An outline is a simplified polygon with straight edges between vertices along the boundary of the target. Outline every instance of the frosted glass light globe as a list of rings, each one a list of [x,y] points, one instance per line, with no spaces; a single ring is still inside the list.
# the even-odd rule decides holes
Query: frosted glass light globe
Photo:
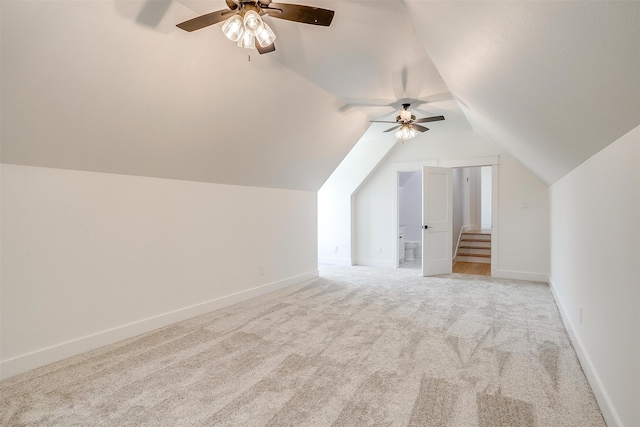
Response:
[[[237,45],[240,47],[251,49],[255,49],[255,37],[248,32],[246,30],[238,41]]]
[[[253,10],[250,10],[245,13],[244,18],[244,23],[245,31],[252,35],[252,36],[256,36],[263,28],[264,24],[259,14]]]
[[[276,37],[274,33],[270,27],[265,23],[264,23],[261,31],[256,34],[256,38],[261,47],[266,47],[274,43]]]
[[[244,32],[244,26],[242,17],[238,15],[235,15],[228,19],[227,19],[222,27],[222,30],[226,37],[232,41],[237,42],[242,36]]]

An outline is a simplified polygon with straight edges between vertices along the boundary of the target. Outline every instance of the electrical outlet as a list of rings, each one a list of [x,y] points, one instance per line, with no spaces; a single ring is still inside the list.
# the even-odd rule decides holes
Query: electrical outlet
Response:
[[[522,210],[526,210],[530,209],[530,203],[528,202],[522,202],[521,204],[521,208]]]
[[[260,275],[264,275],[264,266],[260,265],[262,266],[259,266],[259,273]]]

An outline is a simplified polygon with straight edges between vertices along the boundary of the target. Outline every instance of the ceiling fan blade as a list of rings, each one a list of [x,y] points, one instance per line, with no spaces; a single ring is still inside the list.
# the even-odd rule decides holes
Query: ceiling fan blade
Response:
[[[414,123],[421,123],[438,121],[445,120],[444,116],[432,116],[434,117],[421,118],[414,121]]]
[[[396,110],[400,110],[403,104],[408,103],[413,107],[412,110],[417,110],[417,106],[429,103],[435,103],[454,99],[452,95],[448,92],[440,94],[433,95],[423,99],[409,98],[402,98],[397,100],[385,99],[350,98],[343,98],[339,100],[343,105],[341,108],[342,111],[355,107],[390,107]]]
[[[368,122],[375,123],[397,123],[397,121],[370,121]]]
[[[272,43],[272,44],[265,47],[260,46],[260,45],[256,39],[255,44],[255,46],[259,53],[262,54],[263,54],[275,51],[275,43]]]
[[[189,32],[204,28],[211,25],[215,24],[224,20],[230,15],[234,13],[226,8],[225,10],[221,10],[210,13],[188,20],[176,25],[177,27]]]
[[[268,7],[262,7],[262,11],[273,17],[291,21],[315,25],[326,26],[330,25],[334,16],[335,11],[308,6],[292,4],[270,3]]]
[[[397,129],[401,127],[401,125],[396,125],[398,126],[395,126],[391,128],[384,131],[383,133],[386,132],[390,132]]]
[[[237,9],[238,8],[238,4],[232,0],[225,0],[227,5],[229,8],[229,9],[233,11]]]
[[[414,123],[410,126],[414,129],[420,132],[425,132],[429,130],[430,129],[420,125],[418,125]]]

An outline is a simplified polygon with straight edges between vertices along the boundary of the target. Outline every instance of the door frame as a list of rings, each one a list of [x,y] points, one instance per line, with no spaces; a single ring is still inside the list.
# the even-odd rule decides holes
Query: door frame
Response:
[[[395,267],[399,268],[399,241],[398,237],[399,227],[399,215],[398,194],[399,172],[407,172],[422,171],[424,166],[430,166],[454,168],[458,168],[488,166],[492,166],[492,227],[491,242],[492,246],[491,269],[491,275],[494,277],[498,270],[498,261],[499,257],[498,242],[498,230],[499,214],[498,210],[499,192],[499,156],[488,156],[482,157],[455,159],[449,159],[431,160],[393,163],[392,208],[391,235],[394,236],[394,242],[392,249]]]
[[[437,166],[437,160],[428,160],[430,161],[418,162],[410,162],[394,163],[393,168],[392,206],[392,235],[395,241],[392,247],[392,253],[394,257],[394,263],[396,268],[398,268],[400,264],[399,259],[400,252],[399,245],[399,213],[398,194],[399,178],[401,172],[418,172],[422,173],[424,166]]]

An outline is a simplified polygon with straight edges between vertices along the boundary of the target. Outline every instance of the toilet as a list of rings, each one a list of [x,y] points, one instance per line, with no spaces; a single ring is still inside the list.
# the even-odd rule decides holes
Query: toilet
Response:
[[[405,242],[404,244],[405,256],[405,261],[411,261],[415,260],[415,250],[418,244],[418,242]]]

